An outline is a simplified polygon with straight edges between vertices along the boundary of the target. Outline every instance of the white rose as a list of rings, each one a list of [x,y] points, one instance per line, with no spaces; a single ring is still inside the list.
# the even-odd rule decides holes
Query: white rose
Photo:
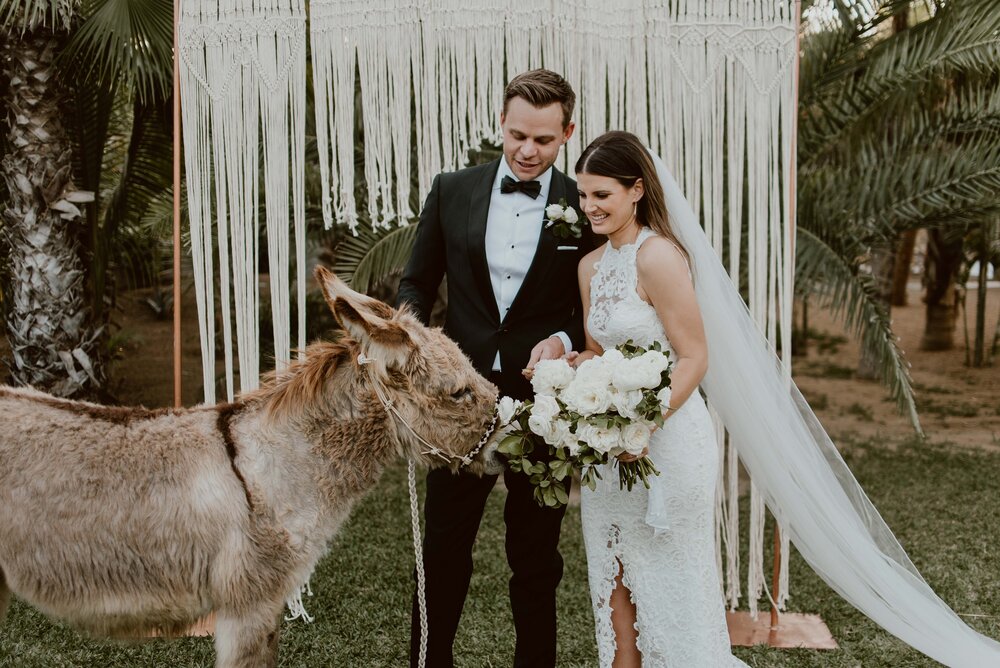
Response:
[[[562,393],[562,397],[568,408],[582,415],[588,416],[606,412],[611,406],[611,393],[608,387],[601,383],[589,382],[585,379],[582,380],[578,378]]]
[[[651,350],[644,353],[640,358],[644,360],[652,367],[656,369],[659,374],[669,368],[670,364],[669,358],[661,352]]]
[[[641,388],[651,390],[660,386],[663,371],[666,367],[661,364],[662,357],[647,357],[644,355],[638,359],[639,365],[639,373],[636,381],[642,383]]]
[[[614,428],[610,429],[604,429],[595,427],[592,432],[588,432],[588,439],[583,439],[591,448],[600,453],[609,453],[613,448],[620,446],[620,438],[618,430]]]
[[[662,375],[661,377],[662,369],[659,360],[654,357],[648,357],[644,355],[633,361],[637,362],[634,382],[639,383],[641,388],[648,389],[652,389],[660,386]]]
[[[602,357],[594,357],[584,361],[576,370],[576,379],[588,384],[597,384],[610,385],[612,374],[616,365],[606,363]]]
[[[547,444],[557,447],[561,447],[570,435],[570,422],[563,419],[557,419],[552,423],[548,434],[544,438]]]
[[[666,409],[670,405],[671,393],[671,387],[665,387],[658,392],[656,396],[658,401],[663,409]]]
[[[623,428],[620,433],[620,446],[628,453],[634,455],[640,455],[645,448],[648,447],[651,435],[651,431],[647,425],[641,422],[632,422]]]
[[[612,394],[612,402],[614,407],[618,414],[631,419],[636,419],[638,415],[635,410],[637,405],[643,400],[643,394],[642,390],[636,389],[623,392],[615,390]]]
[[[498,419],[501,426],[510,424],[514,416],[523,403],[508,396],[504,396],[499,401],[497,405]]]
[[[559,204],[552,204],[546,207],[545,212],[546,217],[550,220],[557,220],[562,219],[564,210]]]
[[[534,415],[530,415],[528,421],[529,430],[546,440],[551,430],[552,426],[551,420],[546,420],[545,418]]]
[[[560,412],[560,408],[555,398],[551,396],[542,394],[543,395],[536,395],[531,411],[531,416],[551,423]]]
[[[566,434],[564,434],[560,445],[568,452],[570,456],[576,457],[579,453],[581,448],[579,437],[578,435],[567,430]]]
[[[534,369],[531,381],[533,389],[536,395],[557,395],[558,391],[568,386],[574,378],[576,372],[563,358],[554,360],[544,360],[537,363]]]
[[[592,447],[592,442],[597,440],[597,428],[585,422],[580,422],[577,426],[577,430],[575,436],[578,441]]]
[[[568,223],[572,225],[578,222],[579,218],[577,213],[575,209],[571,207],[567,207],[563,215],[563,219]]]
[[[658,387],[660,380],[660,375],[649,363],[639,357],[626,360],[615,366],[611,377],[611,381],[615,388],[621,392],[627,392],[644,388]]]
[[[613,348],[604,352],[601,356],[602,361],[604,364],[617,365],[622,363],[625,359],[624,355],[618,350]]]

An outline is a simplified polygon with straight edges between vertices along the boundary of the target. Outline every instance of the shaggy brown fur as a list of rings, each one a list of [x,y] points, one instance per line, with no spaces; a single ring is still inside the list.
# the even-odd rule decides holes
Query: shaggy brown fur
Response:
[[[0,621],[11,592],[47,614],[99,635],[130,636],[154,628],[175,632],[211,610],[217,611],[217,667],[274,666],[277,654],[277,631],[284,603],[307,578],[356,500],[374,485],[388,461],[408,455],[435,467],[443,460],[425,455],[411,433],[384,410],[373,390],[372,378],[381,379],[395,406],[417,433],[452,455],[461,456],[474,448],[492,414],[497,390],[478,375],[456,345],[437,330],[426,329],[411,316],[351,291],[329,272],[317,271],[330,307],[347,332],[339,342],[311,345],[304,359],[265,379],[263,388],[231,404],[159,411],[106,407],[57,399],[30,389],[0,388]],[[482,474],[493,454],[490,447],[469,468]],[[360,366],[359,353],[375,360]]]

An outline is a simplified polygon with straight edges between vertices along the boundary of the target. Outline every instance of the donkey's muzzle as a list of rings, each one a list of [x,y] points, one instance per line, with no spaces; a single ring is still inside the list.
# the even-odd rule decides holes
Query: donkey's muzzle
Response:
[[[485,447],[483,453],[484,475],[497,475],[503,472],[506,467],[507,461],[507,456],[499,451],[496,443],[491,442]]]

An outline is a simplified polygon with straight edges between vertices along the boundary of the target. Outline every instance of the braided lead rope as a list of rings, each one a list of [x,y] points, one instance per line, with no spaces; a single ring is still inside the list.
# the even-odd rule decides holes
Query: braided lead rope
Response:
[[[426,582],[421,546],[421,534],[419,516],[419,504],[416,485],[415,466],[413,459],[408,459],[408,482],[410,503],[412,531],[417,584],[417,597],[419,613],[420,637],[417,668],[425,668],[428,632],[425,586]]]
[[[417,587],[417,597],[420,627],[420,637],[417,668],[425,668],[427,647],[428,629],[426,601],[426,577],[421,546],[422,542],[419,515],[419,503],[416,485],[415,464],[414,459],[408,458],[408,484]],[[477,446],[464,456],[449,455],[420,436],[395,408],[386,388],[378,378],[368,375],[377,396],[387,413],[393,416],[406,427],[417,440],[428,448],[423,454],[432,454],[446,460],[459,459],[463,466],[468,466],[488,441],[495,430],[499,417],[498,413],[495,409],[492,421]],[[374,360],[359,352],[357,362],[363,369]]]

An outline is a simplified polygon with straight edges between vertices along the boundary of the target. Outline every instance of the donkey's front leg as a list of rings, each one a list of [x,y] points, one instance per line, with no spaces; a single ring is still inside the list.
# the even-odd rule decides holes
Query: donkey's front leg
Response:
[[[283,607],[279,606],[276,610],[268,604],[262,604],[261,609],[238,613],[221,610],[217,616],[215,646],[217,655],[216,668],[276,668],[278,656],[278,638]]]

